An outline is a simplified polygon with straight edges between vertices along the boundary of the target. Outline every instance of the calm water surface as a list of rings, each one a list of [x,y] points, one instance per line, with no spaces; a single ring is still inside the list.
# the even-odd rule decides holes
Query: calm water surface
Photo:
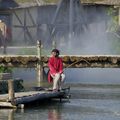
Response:
[[[67,75],[66,84],[71,84],[71,93],[72,97],[71,97],[70,101],[63,101],[61,104],[58,100],[58,102],[48,102],[43,104],[39,104],[35,106],[27,107],[23,110],[20,109],[16,110],[4,109],[0,109],[0,120],[120,120],[120,94],[119,96],[120,91],[120,87],[118,86],[111,86],[114,85],[119,85],[120,83],[119,75],[120,71],[119,69],[93,69],[95,70],[85,69],[79,70],[73,69],[75,70],[69,70],[65,71]],[[32,71],[30,74],[28,71],[27,76],[30,78],[31,73],[35,73]],[[20,76],[20,71],[19,73],[15,75],[18,77]],[[85,86],[80,85],[83,84],[87,84],[87,87]],[[102,85],[106,84],[106,87],[102,86]],[[22,77],[24,73],[22,70]],[[95,86],[90,84],[94,84],[98,86]],[[77,77],[76,78],[76,79],[73,78]]]

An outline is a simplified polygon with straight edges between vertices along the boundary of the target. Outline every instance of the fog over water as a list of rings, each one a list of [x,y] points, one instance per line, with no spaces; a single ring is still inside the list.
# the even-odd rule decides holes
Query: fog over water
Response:
[[[94,8],[88,10],[82,6],[80,2],[77,1],[77,0],[72,3],[68,0],[63,1],[65,2],[61,2],[57,5],[59,10],[55,10],[60,12],[58,12],[53,13],[55,14],[52,20],[51,21],[52,25],[54,26],[52,32],[55,34],[53,34],[51,39],[56,41],[57,47],[60,50],[61,54],[84,55],[103,55],[115,53],[115,50],[111,47],[113,47],[111,42],[109,39],[107,31],[107,22],[109,22],[111,18],[112,17],[108,15],[107,10],[103,7],[92,7]],[[116,83],[120,83],[119,80],[119,69],[105,68],[81,68],[79,69],[67,69],[65,70],[66,78],[66,82],[85,83],[101,83],[105,84]],[[27,72],[22,71],[21,73],[19,70],[14,75],[15,77],[19,76],[26,79],[36,79],[35,74],[36,76],[36,72],[35,70]]]

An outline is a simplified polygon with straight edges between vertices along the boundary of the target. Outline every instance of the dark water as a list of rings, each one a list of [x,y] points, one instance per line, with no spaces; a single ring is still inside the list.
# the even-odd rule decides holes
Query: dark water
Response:
[[[71,97],[70,101],[66,101],[66,100],[61,103],[59,101],[51,102],[44,103],[29,107],[25,107],[24,111],[19,109],[17,110],[4,109],[0,109],[0,120],[119,120],[120,118],[120,79],[119,75],[120,71],[119,69],[68,69],[70,70],[65,70],[66,76],[66,84],[71,86]],[[24,78],[26,83],[30,84],[35,77],[36,72],[33,70],[29,70],[25,72],[24,70],[18,70],[16,75],[15,73],[15,77],[22,77]],[[38,81],[34,81],[35,83]]]

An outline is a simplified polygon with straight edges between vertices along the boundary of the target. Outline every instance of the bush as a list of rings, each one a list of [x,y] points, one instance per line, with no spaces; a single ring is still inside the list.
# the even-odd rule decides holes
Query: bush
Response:
[[[12,69],[4,66],[0,66],[0,73],[11,73],[12,71]]]

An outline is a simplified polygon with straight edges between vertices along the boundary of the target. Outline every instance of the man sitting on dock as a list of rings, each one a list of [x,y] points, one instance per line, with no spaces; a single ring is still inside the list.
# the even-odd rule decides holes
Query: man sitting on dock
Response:
[[[51,53],[51,57],[49,58],[48,65],[49,68],[48,79],[49,82],[53,82],[53,91],[57,91],[61,90],[62,84],[64,81],[65,76],[63,72],[63,64],[62,60],[59,56],[60,53],[59,50],[55,49],[53,49]]]

